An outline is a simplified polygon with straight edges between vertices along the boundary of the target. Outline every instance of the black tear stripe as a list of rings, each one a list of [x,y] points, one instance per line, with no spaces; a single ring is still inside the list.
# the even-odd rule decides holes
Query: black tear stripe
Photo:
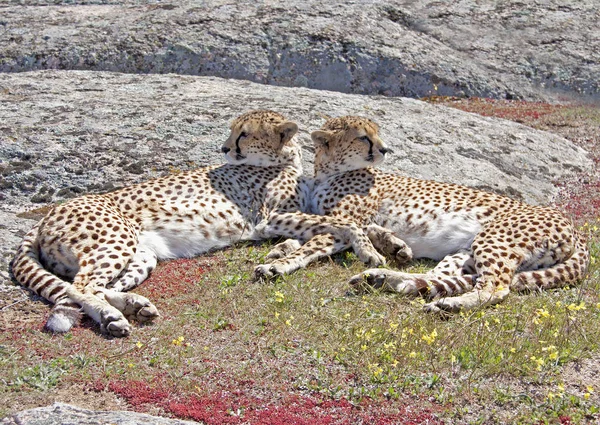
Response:
[[[242,131],[236,140],[235,144],[236,146],[236,154],[240,155],[241,154],[241,150],[239,144],[241,138],[244,134]]]

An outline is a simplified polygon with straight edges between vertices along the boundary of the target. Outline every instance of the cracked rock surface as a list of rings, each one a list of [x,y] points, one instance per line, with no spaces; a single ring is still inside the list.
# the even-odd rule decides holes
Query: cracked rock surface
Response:
[[[288,1],[284,4],[257,2],[230,2],[225,0],[161,2],[146,0],[43,2],[22,0],[17,3],[0,6],[0,72],[52,69],[104,70],[131,73],[172,73],[242,79],[266,84],[331,90],[349,93],[420,97],[433,94],[538,100],[583,99],[600,101],[600,3],[593,1],[570,0],[520,1],[465,0],[449,2],[414,0],[329,2],[324,0]]]

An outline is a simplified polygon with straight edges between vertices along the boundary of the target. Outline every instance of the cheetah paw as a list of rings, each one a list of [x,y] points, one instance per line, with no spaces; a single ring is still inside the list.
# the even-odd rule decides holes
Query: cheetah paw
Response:
[[[400,238],[396,236],[393,232],[375,225],[376,226],[369,226],[367,234],[371,242],[376,249],[384,254],[393,258],[400,265],[407,263],[413,259],[413,254],[411,248]]]
[[[450,298],[442,298],[429,303],[428,303],[423,306],[423,311],[427,313],[438,314],[442,316],[447,316],[451,313],[457,313],[463,308],[460,302],[454,299]]]
[[[367,291],[371,289],[378,289],[382,288],[385,284],[387,277],[387,271],[384,269],[370,269],[352,277],[348,282],[356,292],[362,292]]]
[[[385,257],[380,254],[374,249],[367,249],[357,253],[359,259],[370,267],[377,267],[385,265],[386,263]]]
[[[160,315],[157,309],[154,305],[150,303],[150,305],[144,306],[138,310],[135,316],[136,320],[141,323],[151,322],[156,318],[160,316]]]
[[[126,337],[130,335],[132,329],[129,323],[125,317],[117,317],[110,315],[102,318],[101,327],[101,331],[106,334],[110,335],[114,337]]]
[[[272,264],[263,264],[255,267],[254,272],[254,281],[265,281],[284,274],[284,271],[280,270],[276,265]]]
[[[406,244],[404,248],[399,248],[394,254],[394,258],[397,265],[400,266],[408,263],[412,261],[413,259],[413,254],[411,249]]]
[[[157,309],[146,297],[133,293],[123,293],[117,292],[115,293],[107,293],[105,296],[107,301],[113,306],[119,310],[129,319],[134,319],[142,323],[151,321],[160,315]]]
[[[134,318],[140,322],[149,322],[159,316],[159,313],[156,307],[145,297],[135,294],[127,294],[125,309],[123,310],[124,316]]]

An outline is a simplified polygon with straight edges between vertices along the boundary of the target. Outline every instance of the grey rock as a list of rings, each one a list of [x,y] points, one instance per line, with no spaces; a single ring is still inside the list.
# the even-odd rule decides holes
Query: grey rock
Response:
[[[508,121],[484,117],[411,99],[353,95],[300,88],[271,87],[248,82],[206,77],[167,75],[131,75],[102,72],[65,71],[39,71],[28,73],[0,74],[0,123],[9,130],[0,145],[0,166],[27,159],[27,166],[3,176],[2,185],[7,188],[1,209],[14,212],[36,207],[33,203],[59,201],[79,194],[84,190],[101,192],[166,174],[223,161],[219,148],[227,136],[229,124],[234,117],[248,110],[261,108],[277,110],[299,123],[306,172],[312,175],[312,146],[309,133],[322,125],[327,117],[351,114],[367,116],[380,123],[382,137],[394,151],[382,167],[416,177],[448,181],[505,193],[534,204],[549,203],[557,192],[552,182],[592,168],[585,152],[565,139]]]
[[[22,0],[3,6],[0,36],[0,72],[48,69],[100,70],[133,73],[172,73],[242,79],[279,86],[296,86],[350,93],[416,97],[432,95],[476,96],[538,100],[555,100],[564,98],[600,100],[600,37],[597,24],[600,19],[600,3],[591,0],[489,1],[432,2],[428,0],[327,1],[323,0],[291,1],[268,5],[262,2],[230,2],[226,0],[160,2],[148,0],[92,1],[51,1]]]
[[[199,423],[196,422],[170,419],[132,412],[126,411],[93,411],[81,408],[71,405],[57,402],[50,406],[38,408],[22,411],[7,417],[1,420],[0,424],[5,425],[63,425],[67,424],[88,425],[103,425],[107,424],[120,425],[194,425]]]
[[[4,201],[2,201],[0,212],[0,291],[7,290],[12,290],[11,279],[9,271],[9,264],[15,253],[15,249],[21,241],[26,232],[33,227],[36,221],[19,217],[14,213],[6,211]]]

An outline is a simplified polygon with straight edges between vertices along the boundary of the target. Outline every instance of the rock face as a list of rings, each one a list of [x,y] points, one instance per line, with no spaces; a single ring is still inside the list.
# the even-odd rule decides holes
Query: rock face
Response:
[[[596,27],[600,17],[600,3],[589,0],[561,0],[502,2],[464,0],[457,2],[433,2],[429,0],[362,1],[336,2],[317,0],[285,2],[285,6],[260,2],[231,2],[224,0],[163,2],[131,0],[112,1],[107,4],[103,1],[56,2],[56,6],[26,6],[40,3],[32,0],[20,0],[18,4],[3,6],[0,36],[0,72],[52,69],[102,70],[132,73],[172,73],[242,79],[279,86],[305,87],[349,93],[417,97],[435,94],[540,100],[555,100],[561,97],[600,100],[600,38]]]
[[[190,421],[175,420],[132,412],[122,411],[93,411],[62,403],[56,403],[51,406],[22,411],[3,419],[0,424],[5,425],[60,425],[67,424],[90,425],[108,424],[119,425],[194,425],[199,423]]]
[[[380,124],[382,137],[394,151],[383,165],[383,169],[415,177],[453,182],[506,194],[531,203],[548,203],[556,192],[552,182],[592,168],[585,152],[565,139],[511,122],[483,117],[410,99],[354,95],[299,88],[272,87],[253,83],[208,77],[168,75],[139,75],[76,71],[39,71],[27,73],[0,74],[0,174],[2,227],[0,237],[5,243],[0,246],[0,277],[8,279],[7,266],[17,242],[33,223],[16,217],[16,213],[91,192],[102,192],[172,172],[223,162],[219,148],[228,135],[228,125],[236,116],[251,109],[273,109],[296,121],[301,129],[299,137],[304,147],[304,169],[312,176],[312,146],[309,133],[322,125],[328,116],[359,115],[370,117]]]

